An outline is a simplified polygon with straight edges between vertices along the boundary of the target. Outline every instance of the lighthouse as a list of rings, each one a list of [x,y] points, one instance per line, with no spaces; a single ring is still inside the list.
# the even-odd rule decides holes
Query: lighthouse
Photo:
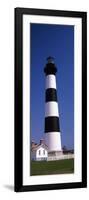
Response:
[[[46,143],[48,147],[48,157],[53,159],[55,160],[59,158],[62,153],[61,139],[60,124],[59,120],[60,118],[58,106],[57,92],[56,81],[56,77],[57,69],[54,62],[54,58],[53,57],[49,57],[48,56],[46,65],[44,69],[44,70],[46,78],[45,98],[45,131]]]

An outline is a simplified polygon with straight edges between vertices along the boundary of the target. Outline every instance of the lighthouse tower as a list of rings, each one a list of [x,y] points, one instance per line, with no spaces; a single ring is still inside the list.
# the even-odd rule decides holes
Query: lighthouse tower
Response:
[[[48,56],[46,65],[44,69],[44,70],[46,77],[46,83],[45,100],[45,129],[46,141],[48,148],[48,157],[50,157],[52,159],[58,159],[62,153],[61,140],[60,126],[59,121],[59,114],[57,98],[56,78],[56,75],[57,69],[54,62],[54,58],[53,57],[49,57]]]

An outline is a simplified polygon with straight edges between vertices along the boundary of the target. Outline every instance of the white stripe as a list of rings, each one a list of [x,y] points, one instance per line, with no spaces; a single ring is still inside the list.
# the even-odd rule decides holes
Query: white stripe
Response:
[[[51,74],[49,75],[47,75],[46,78],[46,89],[49,88],[55,88],[56,90],[56,79],[55,75]]]
[[[45,106],[45,117],[50,116],[59,116],[58,107],[58,103],[53,101],[50,101],[46,103]]]
[[[46,133],[46,137],[45,135],[46,139],[46,143],[48,147],[48,151],[62,151],[61,143],[61,139],[60,132],[50,132]]]

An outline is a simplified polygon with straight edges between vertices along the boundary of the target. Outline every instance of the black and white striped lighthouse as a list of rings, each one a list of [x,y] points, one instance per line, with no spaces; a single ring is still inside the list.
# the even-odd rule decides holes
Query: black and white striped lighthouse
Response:
[[[61,140],[60,130],[59,115],[58,105],[57,98],[56,78],[56,75],[57,69],[54,62],[54,58],[53,57],[49,57],[48,56],[46,65],[44,69],[44,70],[46,77],[46,83],[45,100],[45,128],[46,142],[48,146],[48,152],[51,156],[51,154],[56,155],[60,155],[62,153]]]

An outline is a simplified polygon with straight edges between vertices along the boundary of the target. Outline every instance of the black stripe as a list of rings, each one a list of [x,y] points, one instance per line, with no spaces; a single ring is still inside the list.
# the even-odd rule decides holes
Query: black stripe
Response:
[[[57,69],[55,65],[56,64],[51,63],[47,63],[44,69],[44,71],[46,75],[53,74],[55,75],[57,71]]]
[[[48,88],[46,91],[45,101],[47,102],[52,101],[57,101],[57,93],[56,89],[52,88]]]
[[[59,118],[60,117],[51,116],[53,117],[46,117],[45,120],[45,133],[48,132],[60,132]]]

